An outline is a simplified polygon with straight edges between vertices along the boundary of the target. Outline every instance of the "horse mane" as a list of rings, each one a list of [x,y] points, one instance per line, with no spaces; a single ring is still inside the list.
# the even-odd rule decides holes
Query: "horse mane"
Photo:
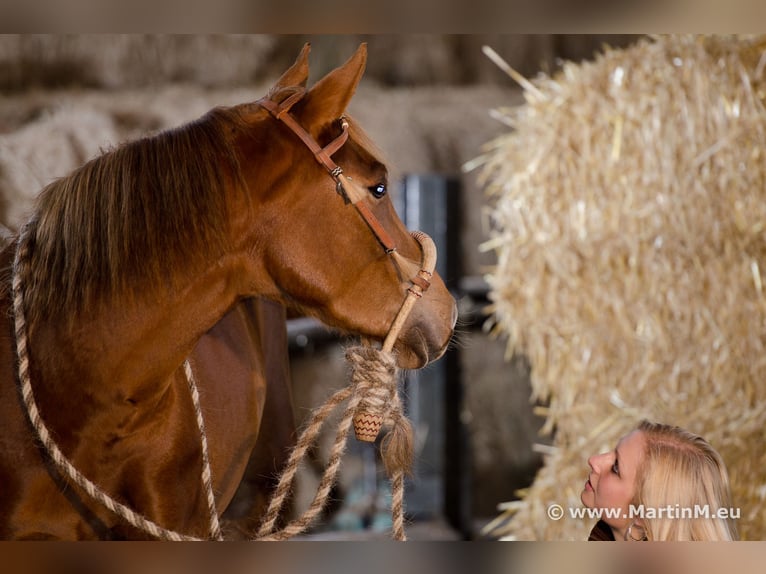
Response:
[[[239,123],[235,108],[216,108],[195,122],[121,145],[88,162],[68,176],[52,182],[40,194],[36,210],[28,225],[30,259],[25,278],[26,307],[31,320],[55,314],[71,314],[118,294],[149,294],[174,285],[179,277],[177,270],[221,253],[226,249],[228,214],[225,185],[241,183],[238,160],[230,145],[226,132]]]

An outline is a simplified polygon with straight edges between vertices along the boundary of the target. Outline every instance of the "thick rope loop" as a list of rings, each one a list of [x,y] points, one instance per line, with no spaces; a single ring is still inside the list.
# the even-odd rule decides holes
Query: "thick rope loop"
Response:
[[[200,435],[203,470],[202,475],[203,490],[205,491],[210,521],[210,528],[211,538],[215,540],[223,540],[220,523],[219,515],[217,509],[212,482],[212,474],[210,464],[209,450],[203,415],[201,405],[200,397],[192,367],[188,358],[184,363],[184,370],[193,403],[197,425]]]
[[[358,346],[347,349],[346,357],[351,367],[351,384],[332,395],[324,405],[315,411],[302,432],[280,479],[257,536],[257,540],[285,540],[302,532],[310,525],[326,504],[331,488],[335,481],[355,413],[360,409],[377,409],[386,419],[398,422],[406,419],[402,416],[392,416],[392,408],[402,414],[396,389],[398,372],[393,355],[368,346]],[[324,422],[335,408],[348,399],[332,448],[327,465],[312,503],[302,515],[277,532],[272,531],[288,495],[299,465],[305,454],[315,441]],[[393,535],[396,540],[405,540],[403,521],[403,469],[399,468],[392,474],[392,503]],[[411,428],[407,422],[410,437],[409,444],[411,448]]]
[[[414,302],[421,294],[424,286],[415,281],[381,349],[365,346],[350,348],[345,355],[351,367],[351,384],[330,397],[325,404],[316,409],[300,437],[281,476],[255,540],[284,540],[303,532],[323,509],[336,478],[353,419],[360,412],[370,413],[392,427],[383,441],[383,460],[392,485],[392,500],[393,538],[406,541],[403,516],[404,473],[409,471],[412,460],[412,427],[404,415],[397,390],[398,372],[391,348]],[[162,527],[114,499],[76,469],[55,443],[39,412],[32,390],[29,368],[28,345],[22,286],[27,275],[28,255],[27,225],[20,232],[13,264],[12,292],[19,379],[28,416],[39,439],[58,468],[73,482],[81,487],[89,496],[132,525],[160,539],[179,541],[194,541],[203,539],[181,534]],[[284,505],[299,464],[317,437],[322,424],[337,406],[347,400],[349,400],[338,428],[327,466],[312,504],[300,517],[278,532],[273,532],[276,521]],[[184,369],[195,408],[196,421],[200,432],[203,463],[202,482],[206,493],[212,539],[221,540],[222,534],[213,491],[207,440],[196,381],[190,363],[185,361]],[[435,262],[435,252],[432,241],[424,234],[417,232],[415,236],[423,247],[425,261],[420,273],[424,280],[429,279]]]
[[[53,439],[41,416],[33,393],[29,368],[28,344],[22,285],[28,263],[27,230],[25,225],[20,234],[13,264],[12,295],[19,378],[23,400],[31,423],[40,441],[59,470],[74,483],[81,487],[90,497],[133,526],[150,534],[156,538],[175,541],[190,541],[202,539],[181,534],[164,528],[111,497],[78,470],[64,454]],[[213,539],[222,539],[218,517],[213,496],[206,439],[199,402],[199,396],[192,376],[189,380],[189,385],[195,401],[195,408],[203,443],[203,485],[207,492],[211,515],[210,531]]]

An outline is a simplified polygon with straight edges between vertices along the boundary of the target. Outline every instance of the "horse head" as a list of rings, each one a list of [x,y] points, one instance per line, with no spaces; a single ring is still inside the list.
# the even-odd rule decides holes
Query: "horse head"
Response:
[[[363,44],[349,60],[306,90],[309,48],[307,44],[293,66],[285,72],[265,98],[238,110],[246,126],[237,139],[242,178],[259,224],[244,231],[258,284],[253,288],[321,320],[330,327],[381,341],[386,336],[422,259],[421,245],[413,238],[396,213],[391,200],[386,166],[379,152],[346,110],[365,69],[367,47]],[[409,316],[393,348],[401,368],[419,368],[444,354],[457,318],[456,303],[439,276],[434,274],[430,287]],[[413,261],[413,265],[401,265],[403,260]]]

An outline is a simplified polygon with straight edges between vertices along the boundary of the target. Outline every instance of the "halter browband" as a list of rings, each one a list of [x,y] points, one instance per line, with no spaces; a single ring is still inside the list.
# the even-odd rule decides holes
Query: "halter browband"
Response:
[[[311,151],[316,159],[328,172],[336,182],[336,188],[341,195],[355,207],[387,254],[393,254],[396,250],[395,243],[382,225],[362,199],[366,196],[365,191],[359,186],[343,175],[343,170],[330,157],[343,146],[348,138],[349,123],[344,117],[340,118],[342,133],[323,148],[317,142],[310,133],[303,128],[289,111],[291,107],[305,96],[306,90],[299,90],[278,104],[267,98],[263,98],[256,102],[272,114],[272,116],[281,121],[295,133]]]

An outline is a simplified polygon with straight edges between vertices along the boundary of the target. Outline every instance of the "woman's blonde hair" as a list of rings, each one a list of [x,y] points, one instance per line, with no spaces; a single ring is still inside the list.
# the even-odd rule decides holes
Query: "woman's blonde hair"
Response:
[[[737,534],[733,519],[716,516],[718,509],[732,509],[728,473],[720,455],[702,437],[678,427],[644,420],[636,427],[646,439],[643,464],[641,464],[636,479],[635,505],[643,505],[644,511],[643,525],[648,540],[737,540]]]

